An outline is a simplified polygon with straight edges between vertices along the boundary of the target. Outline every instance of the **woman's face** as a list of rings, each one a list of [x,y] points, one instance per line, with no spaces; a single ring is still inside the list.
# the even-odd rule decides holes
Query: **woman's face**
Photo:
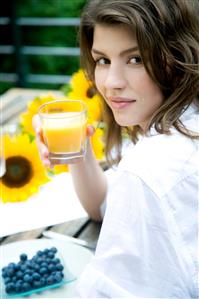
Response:
[[[96,25],[94,32],[94,39],[92,49],[92,56],[96,63],[95,72],[95,80],[98,90],[101,94],[112,111],[115,119],[118,124],[122,126],[126,126],[139,125],[144,130],[153,113],[160,107],[163,101],[163,94],[159,88],[149,76],[144,67],[139,51],[136,40],[130,31],[123,26],[116,26]]]

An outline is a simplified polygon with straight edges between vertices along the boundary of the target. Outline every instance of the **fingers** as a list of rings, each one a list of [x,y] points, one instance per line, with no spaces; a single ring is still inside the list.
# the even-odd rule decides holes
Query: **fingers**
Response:
[[[42,140],[38,138],[40,137],[36,137],[36,140],[39,151],[40,157],[44,165],[44,166],[49,167],[51,168],[51,164],[49,160],[49,153],[48,149],[44,143],[40,141]]]
[[[86,132],[88,137],[90,137],[94,134],[95,130],[95,129],[92,125],[88,125],[87,127],[87,131]]]
[[[32,120],[32,124],[35,131],[36,137],[36,141],[40,156],[41,159],[44,165],[51,168],[53,167],[50,162],[49,157],[49,151],[46,145],[45,144],[42,131],[42,126],[41,121],[39,117],[39,115],[34,115]],[[89,125],[88,124],[86,134],[87,132],[87,137],[91,137],[94,133],[95,132],[95,128],[91,125]],[[69,161],[69,163],[77,163],[82,161],[79,159],[75,159],[77,160]]]
[[[34,115],[32,120],[32,124],[36,134],[36,141],[40,156],[41,159],[45,167],[51,167],[51,164],[49,160],[49,152],[47,146],[45,145],[43,136],[42,132],[41,121],[38,115]]]

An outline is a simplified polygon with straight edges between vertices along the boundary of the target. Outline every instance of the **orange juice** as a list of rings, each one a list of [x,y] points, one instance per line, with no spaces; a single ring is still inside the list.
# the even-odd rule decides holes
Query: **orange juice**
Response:
[[[43,120],[43,132],[45,141],[51,153],[71,153],[80,152],[82,149],[82,147],[85,143],[86,135],[86,118],[81,115],[77,112],[64,112],[66,113],[53,114],[53,117],[48,117]]]
[[[85,157],[86,149],[86,135],[87,113],[87,106],[83,101],[79,100],[73,100],[68,99],[64,100],[56,100],[51,102],[45,103],[39,107],[38,113],[42,124],[43,135],[45,143],[48,148],[49,152],[49,156],[48,157],[52,165],[73,163],[82,159]]]

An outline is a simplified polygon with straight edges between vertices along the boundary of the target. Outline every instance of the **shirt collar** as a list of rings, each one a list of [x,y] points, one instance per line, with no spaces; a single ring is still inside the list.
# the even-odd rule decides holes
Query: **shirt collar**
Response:
[[[198,114],[199,114],[199,107],[193,102],[192,104],[188,106],[188,107],[182,114],[179,119],[180,119],[180,120],[186,127],[186,123],[190,121],[191,119],[192,121],[193,115]],[[159,134],[156,130],[154,125],[154,123],[150,129],[149,134],[148,132],[146,136],[154,136]]]

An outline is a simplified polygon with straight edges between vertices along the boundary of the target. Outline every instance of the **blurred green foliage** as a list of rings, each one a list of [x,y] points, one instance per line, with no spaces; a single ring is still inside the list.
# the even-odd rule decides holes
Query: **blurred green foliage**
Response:
[[[81,11],[86,1],[84,0],[18,0],[17,3],[17,12],[18,16],[25,17],[75,17],[79,17],[81,13]]]
[[[72,17],[80,17],[83,8],[87,0],[16,0],[16,17],[40,17],[44,18],[49,17],[55,18]],[[64,26],[23,26],[21,29],[21,33],[22,45],[34,46],[63,47],[78,47],[78,42],[77,37],[78,31],[78,27]],[[79,57],[58,56],[42,55],[39,56],[35,55],[25,57],[26,69],[29,73],[36,74],[41,74],[70,75],[75,72],[79,67]],[[1,55],[1,72],[6,72],[10,73],[15,72],[15,64],[12,55]],[[25,87],[36,88],[58,89],[62,86],[54,84],[29,84]],[[13,86],[13,84],[7,83],[0,83],[0,93],[4,92],[8,87]],[[4,43],[10,44],[11,37],[7,36],[7,40],[3,41]],[[4,33],[4,40],[6,36]]]

